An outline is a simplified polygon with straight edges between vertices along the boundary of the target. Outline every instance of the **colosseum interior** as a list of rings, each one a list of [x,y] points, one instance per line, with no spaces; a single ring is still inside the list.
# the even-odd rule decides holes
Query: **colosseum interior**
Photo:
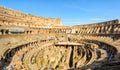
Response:
[[[64,26],[61,19],[59,18],[47,18],[24,13],[3,7],[0,7],[0,70],[119,70],[120,66],[120,22],[118,19],[114,20],[89,24],[84,25]]]

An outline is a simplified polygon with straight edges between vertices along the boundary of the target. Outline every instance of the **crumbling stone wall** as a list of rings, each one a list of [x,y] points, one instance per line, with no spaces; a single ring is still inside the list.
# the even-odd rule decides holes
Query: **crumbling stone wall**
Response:
[[[21,12],[9,9],[2,7],[0,7],[0,23],[1,21],[0,25],[6,25],[21,26],[31,27],[44,26],[62,26],[63,24],[61,20],[62,19],[56,18],[47,18],[38,16],[34,16],[30,14],[21,13]]]

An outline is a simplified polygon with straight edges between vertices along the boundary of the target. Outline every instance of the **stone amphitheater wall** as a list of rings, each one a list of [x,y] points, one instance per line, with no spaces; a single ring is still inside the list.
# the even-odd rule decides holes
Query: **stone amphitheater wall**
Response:
[[[20,49],[24,49],[26,46],[35,45],[38,41],[41,42],[48,43],[46,42],[51,40],[55,41],[51,43],[57,42],[61,42],[65,41],[66,42],[68,41],[68,37],[70,37],[70,42],[77,42],[86,45],[92,45],[91,47],[95,47],[93,45],[97,46],[100,47],[108,47],[111,49],[112,46],[112,49],[115,48],[115,50],[110,50],[112,51],[116,51],[115,56],[116,54],[116,59],[120,60],[119,59],[120,55],[117,54],[120,53],[120,32],[120,21],[118,20],[114,20],[103,22],[93,24],[81,25],[76,25],[71,27],[69,26],[63,26],[61,19],[57,18],[49,18],[34,16],[30,14],[26,14],[16,11],[2,7],[0,7],[0,50],[3,50],[1,51],[0,52],[0,60],[5,60],[15,54],[12,54],[12,52],[14,53],[18,51],[20,51]],[[84,62],[86,62],[86,58],[84,59],[83,57]],[[83,48],[83,49],[87,51],[87,49]],[[96,57],[95,55],[94,59]],[[91,48],[93,49],[95,48]],[[86,51],[85,53],[87,53]]]
[[[119,20],[112,20],[110,21],[103,22],[92,24],[83,25],[73,26],[73,30],[74,32],[73,33],[88,34],[86,33],[91,34],[101,34],[99,33],[103,34],[107,34],[120,33],[120,24]]]
[[[56,18],[48,18],[36,16],[34,16],[30,14],[26,14],[13,10],[2,7],[0,7],[0,18],[1,22],[0,25],[6,25],[21,26],[31,27],[46,26],[63,26],[63,24],[61,20],[62,19]]]

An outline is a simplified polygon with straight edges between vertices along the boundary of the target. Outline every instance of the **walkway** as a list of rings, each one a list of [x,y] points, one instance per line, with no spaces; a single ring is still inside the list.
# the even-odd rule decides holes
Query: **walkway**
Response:
[[[59,42],[54,44],[56,45],[54,46],[62,46],[60,45],[64,46],[62,45],[67,46],[65,45],[72,46],[81,46],[82,44],[74,42]]]

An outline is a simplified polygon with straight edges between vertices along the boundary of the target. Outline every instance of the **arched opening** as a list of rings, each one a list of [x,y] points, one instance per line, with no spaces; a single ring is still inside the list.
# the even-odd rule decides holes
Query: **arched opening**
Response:
[[[7,30],[6,29],[5,34],[9,34],[9,30]]]
[[[29,31],[26,31],[26,34],[29,34]]]
[[[4,30],[1,30],[1,34],[3,35],[4,34]]]
[[[30,31],[30,34],[32,34],[32,31]]]

